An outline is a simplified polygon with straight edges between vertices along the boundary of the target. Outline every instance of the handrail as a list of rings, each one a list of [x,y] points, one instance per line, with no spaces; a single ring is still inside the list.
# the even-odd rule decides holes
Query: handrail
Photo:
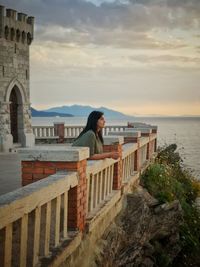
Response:
[[[39,256],[48,256],[50,249],[58,246],[62,238],[67,238],[67,227],[68,205],[68,192],[71,187],[75,187],[78,183],[78,177],[76,172],[69,173],[57,173],[39,181],[4,195],[0,196],[0,231],[4,230],[4,262],[3,266],[10,267],[17,261],[19,266],[35,266],[39,261]],[[18,242],[15,236],[17,232],[21,233]],[[30,257],[30,251],[32,252]]]
[[[56,164],[60,165],[60,161],[62,158],[62,168],[66,169],[77,170],[74,172],[67,172],[57,173],[48,177],[0,197],[0,262],[2,260],[1,255],[3,255],[4,267],[11,267],[13,264],[13,260],[17,259],[18,266],[36,266],[39,262],[39,257],[48,257],[50,252],[58,246],[62,239],[66,239],[68,235],[68,228],[83,230],[85,226],[79,229],[79,218],[87,218],[87,223],[97,215],[109,200],[113,201],[113,196],[117,193],[123,194],[124,187],[126,191],[132,180],[138,177],[145,164],[153,155],[156,150],[156,134],[151,134],[148,136],[143,136],[132,140],[132,143],[116,143],[110,139],[111,145],[106,143],[104,149],[115,149],[120,152],[120,156],[118,160],[108,159],[94,161],[86,160],[90,154],[80,156],[72,157],[70,149],[70,157],[65,156],[67,149],[63,147],[60,149],[54,146],[48,146],[43,156],[46,161],[45,167],[45,171],[52,171],[52,165],[57,169]],[[34,153],[42,154],[38,146],[36,151],[30,153],[31,158],[30,169],[36,171],[41,171],[39,166],[37,170],[34,164],[38,165],[37,158]],[[81,149],[85,151],[86,148],[77,148],[77,152]],[[59,151],[59,159],[55,149]],[[45,153],[52,156],[47,158]],[[26,164],[27,159],[22,157]],[[21,152],[22,156],[26,149]],[[1,247],[3,247],[3,252],[2,254]]]
[[[55,135],[55,131],[54,126],[33,126],[33,132],[36,138],[45,137],[54,137]],[[78,136],[83,129],[83,126],[77,125],[75,125],[67,126],[65,124],[64,129],[64,137],[67,138],[74,138]],[[109,125],[111,126],[106,126],[103,130],[103,135],[107,135],[109,131],[122,131],[128,126],[116,125]]]

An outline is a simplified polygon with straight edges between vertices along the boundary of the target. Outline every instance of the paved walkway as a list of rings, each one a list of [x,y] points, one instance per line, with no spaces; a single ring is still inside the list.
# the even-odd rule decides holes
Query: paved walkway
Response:
[[[0,153],[0,195],[1,195],[14,190],[21,187],[21,165],[19,157],[17,153]]]

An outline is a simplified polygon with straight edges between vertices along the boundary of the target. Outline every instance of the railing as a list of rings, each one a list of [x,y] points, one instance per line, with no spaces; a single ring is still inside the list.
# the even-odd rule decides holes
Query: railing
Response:
[[[83,127],[81,126],[65,126],[64,131],[64,136],[68,138],[74,138],[78,136],[83,129]]]
[[[89,214],[91,212],[101,205],[105,201],[108,196],[112,194],[113,182],[114,169],[114,165],[117,160],[107,159],[103,161],[90,161],[88,162],[87,173],[87,187],[88,191],[87,200],[87,210]]]
[[[143,146],[140,148],[140,166],[142,167],[145,162],[147,159],[147,144]]]
[[[55,137],[55,133],[54,126],[33,126],[33,132],[36,138]],[[64,129],[64,137],[67,138],[74,138],[78,136],[83,129],[83,126],[65,126]],[[124,129],[128,126],[106,126],[103,130],[103,135],[107,135],[109,131],[124,131]]]
[[[62,174],[58,173],[42,180],[0,197],[0,262],[2,267],[21,266],[19,267],[31,266],[36,266],[39,262],[39,258],[48,257],[51,252],[55,251],[62,240],[67,238],[68,234],[68,227],[67,223],[79,218],[78,214],[82,214],[84,218],[90,219],[105,206],[104,204],[116,194],[121,194],[121,182],[125,187],[134,175],[140,172],[147,159],[150,146],[152,150],[151,156],[156,147],[154,143],[156,139],[156,134],[149,137],[140,137],[136,143],[127,143],[122,145],[118,141],[118,146],[122,147],[122,154],[118,160],[109,159],[94,161],[86,161],[89,155],[89,148],[74,148],[68,152],[65,147],[58,147],[55,153],[55,145],[51,150],[50,146],[43,152],[43,147],[35,149],[38,151],[30,152],[31,160],[40,163],[41,158],[50,161],[45,164],[44,170],[40,167],[35,168],[34,172],[51,173],[53,166],[57,172],[56,164],[65,169],[78,167],[76,172]],[[71,206],[68,207],[68,203],[75,206],[76,211],[71,211]],[[120,182],[120,186],[116,189],[116,180]],[[34,164],[32,163],[31,171],[34,169]],[[138,160],[141,164],[135,164]],[[68,201],[68,195],[72,202]],[[85,197],[85,203],[81,202]],[[70,195],[74,191],[74,195]],[[121,128],[116,129],[121,131]],[[115,141],[113,146],[116,146]],[[113,130],[113,126],[110,130]]]
[[[134,167],[135,153],[137,149],[137,145],[132,143],[128,143],[124,145],[123,144],[122,159],[122,182],[126,182],[132,175],[134,175],[135,168]]]
[[[75,187],[78,183],[77,173],[71,173],[66,175],[62,174],[58,174],[50,176],[48,178],[0,197],[0,242],[0,258],[1,266],[8,267],[13,266],[28,267],[35,266],[38,262],[39,256],[48,256],[50,250],[59,245],[61,238],[67,239],[68,194],[70,187]]]
[[[37,137],[54,137],[55,135],[55,133],[54,126],[34,126],[33,128],[33,132],[36,138]]]
[[[108,135],[108,132],[112,131],[121,132],[125,130],[126,127],[127,129],[127,126],[106,126],[103,130],[103,135]]]

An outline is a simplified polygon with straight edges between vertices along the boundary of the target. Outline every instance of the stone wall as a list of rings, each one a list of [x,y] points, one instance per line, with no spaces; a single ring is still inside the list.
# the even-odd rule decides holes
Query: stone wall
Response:
[[[0,6],[0,125],[1,129],[0,140],[0,150],[8,150],[12,148],[13,138],[11,134],[10,107],[10,95],[13,88],[16,92],[17,96],[18,114],[17,118],[19,121],[18,135],[20,136],[19,141],[23,146],[28,145],[28,143],[33,143],[32,137],[33,139],[30,117],[31,119],[30,106],[30,94],[29,81],[30,77],[29,70],[29,47],[33,39],[34,23],[33,17],[27,17],[27,15],[22,13],[18,13],[14,10],[10,9],[6,9],[2,6]]]

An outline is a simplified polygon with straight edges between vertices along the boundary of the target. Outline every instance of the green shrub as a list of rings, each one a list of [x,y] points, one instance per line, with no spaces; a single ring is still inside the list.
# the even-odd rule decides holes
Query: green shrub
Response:
[[[179,200],[183,210],[183,219],[184,221],[180,228],[180,243],[182,250],[178,257],[178,262],[176,259],[173,267],[186,266],[200,266],[200,214],[195,205],[194,204],[196,198],[200,193],[200,183],[192,177],[190,173],[183,169],[182,164],[182,160],[179,154],[175,152],[177,146],[173,144],[159,152],[154,164],[150,165],[142,176],[141,181],[144,186],[154,197],[158,199],[160,203],[170,202],[176,199]],[[164,266],[168,266],[166,261]],[[166,260],[165,255],[163,259]],[[160,260],[162,260],[161,256]]]

